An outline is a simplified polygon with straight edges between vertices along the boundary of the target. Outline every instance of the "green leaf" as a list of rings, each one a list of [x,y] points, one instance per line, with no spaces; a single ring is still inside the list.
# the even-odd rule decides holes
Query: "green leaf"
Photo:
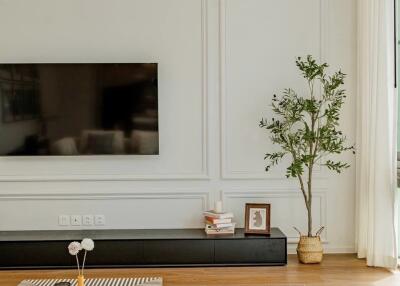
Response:
[[[326,72],[328,65],[324,63],[320,64],[310,55],[305,58],[297,57],[296,65],[309,86],[310,94],[305,97],[300,96],[291,88],[285,89],[281,96],[273,95],[271,106],[274,115],[273,119],[262,119],[258,125],[269,132],[271,141],[280,147],[280,151],[266,154],[265,159],[267,163],[266,169],[267,173],[273,166],[277,166],[286,155],[290,156],[291,160],[290,164],[286,171],[286,177],[297,177],[303,175],[306,168],[312,170],[317,161],[330,154],[340,154],[346,151],[354,151],[354,146],[346,146],[346,138],[339,129],[340,114],[346,95],[343,86],[346,75],[340,70],[329,76]],[[350,166],[346,163],[338,161],[327,160],[322,164],[331,170],[339,173]],[[320,85],[322,93],[317,96],[314,91],[316,85]]]

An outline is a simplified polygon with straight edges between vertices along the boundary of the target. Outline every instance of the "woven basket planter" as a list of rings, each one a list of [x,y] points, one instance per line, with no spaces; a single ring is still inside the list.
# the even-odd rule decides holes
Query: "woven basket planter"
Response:
[[[311,237],[305,236],[301,236],[298,244],[297,249],[298,258],[301,263],[308,264],[312,264],[321,263],[323,258],[323,249],[321,241],[320,236],[315,236]]]

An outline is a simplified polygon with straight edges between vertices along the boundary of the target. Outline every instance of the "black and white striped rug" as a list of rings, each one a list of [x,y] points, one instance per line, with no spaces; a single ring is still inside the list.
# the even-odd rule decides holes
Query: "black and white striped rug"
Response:
[[[144,277],[142,278],[99,278],[89,279],[91,278],[85,280],[85,286],[163,286],[162,278],[158,277]],[[77,282],[76,279],[41,279],[37,280],[25,280],[21,282],[18,286],[52,286],[56,283],[61,282],[70,282],[72,286],[76,286]]]

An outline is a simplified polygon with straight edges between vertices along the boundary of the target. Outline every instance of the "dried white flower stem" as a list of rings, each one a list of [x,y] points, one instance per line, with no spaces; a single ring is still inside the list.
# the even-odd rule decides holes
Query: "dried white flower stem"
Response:
[[[82,271],[82,276],[84,271],[86,258],[87,250],[85,250],[83,262],[81,270],[82,270],[81,273]]]
[[[77,263],[78,271],[78,275],[80,275],[80,271],[79,262],[78,255],[75,255]]]
[[[83,263],[81,269],[82,274],[83,276],[86,260],[87,252],[92,251],[94,248],[94,243],[92,239],[88,238],[84,238],[81,243],[82,249],[85,250],[83,261]]]

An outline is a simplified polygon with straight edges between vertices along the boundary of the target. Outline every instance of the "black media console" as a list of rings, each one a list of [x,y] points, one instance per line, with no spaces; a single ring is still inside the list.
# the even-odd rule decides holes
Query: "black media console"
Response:
[[[236,235],[218,236],[207,236],[202,229],[148,230],[104,230],[82,231],[37,231],[15,232],[0,232],[0,269],[31,268],[72,268],[75,264],[74,258],[68,254],[67,247],[69,242],[87,237],[95,239],[95,249],[87,258],[88,267],[96,268],[107,267],[161,267],[180,266],[184,267],[191,266],[247,266],[267,265],[271,266],[287,264],[287,237],[277,228],[271,228],[271,236],[263,236],[245,235],[243,229],[237,229]]]

